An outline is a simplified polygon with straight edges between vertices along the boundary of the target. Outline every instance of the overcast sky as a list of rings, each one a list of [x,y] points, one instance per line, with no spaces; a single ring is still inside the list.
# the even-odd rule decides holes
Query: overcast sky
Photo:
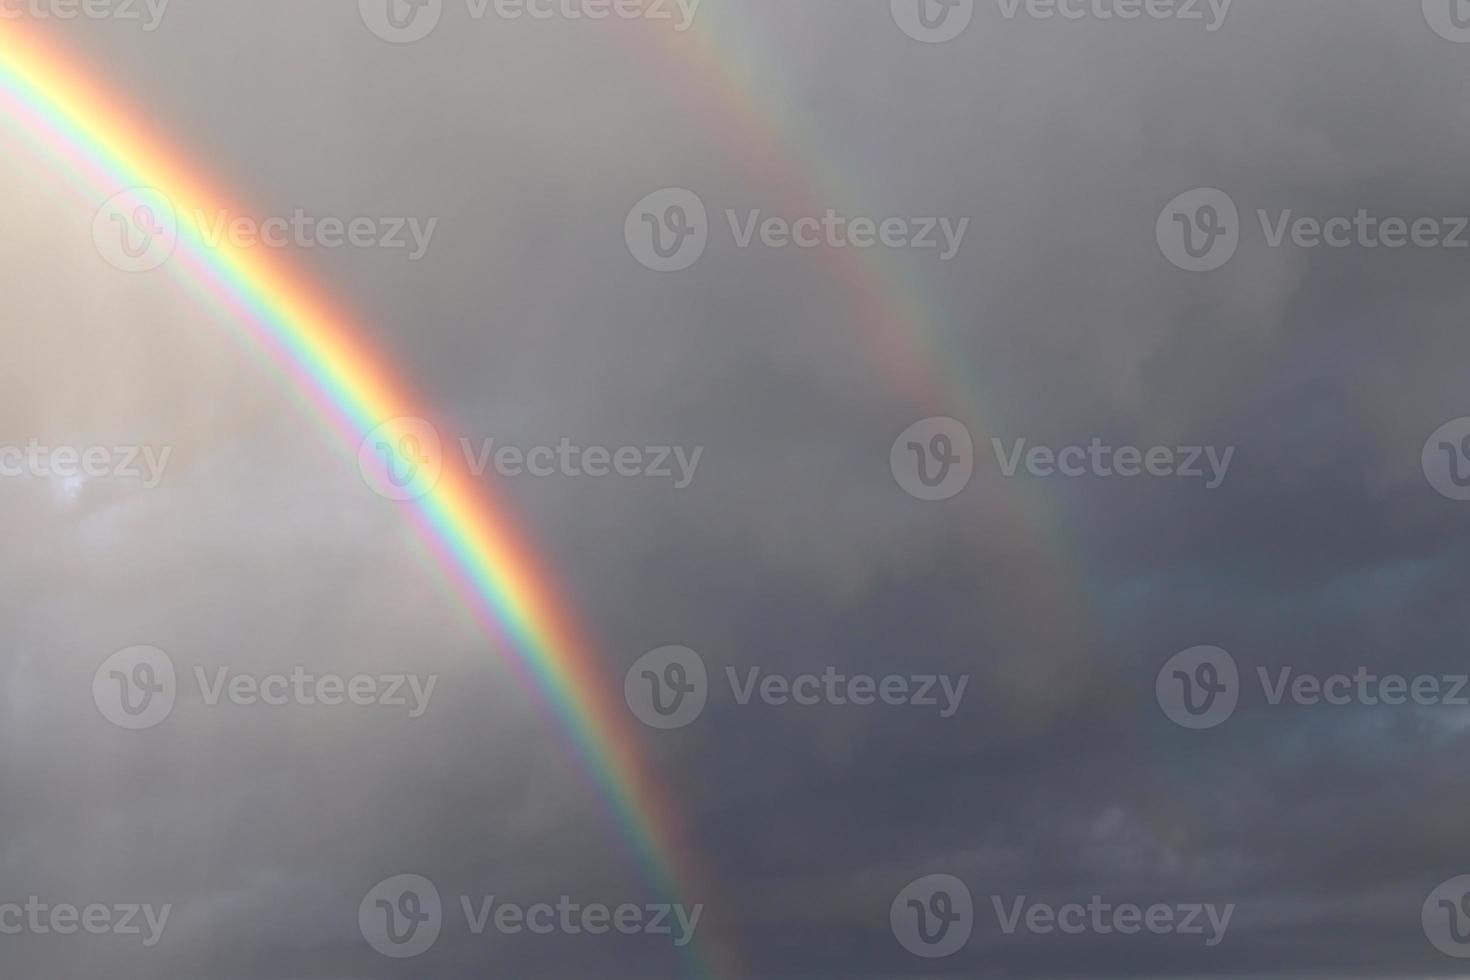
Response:
[[[1466,631],[1470,490],[1470,416],[1469,248],[1470,50],[1447,1],[1271,0],[1147,6],[1168,17],[1113,18],[1130,0],[1074,1],[1075,19],[999,0],[703,0],[692,19],[570,19],[598,0],[559,0],[550,19],[510,19],[447,0],[426,37],[402,44],[371,0],[173,1],[158,20],[48,18],[36,28],[186,153],[255,220],[292,215],[419,228],[421,249],[287,243],[280,256],[343,301],[439,422],[447,453],[495,440],[483,478],[541,553],[705,864],[698,890],[670,898],[650,886],[558,730],[468,613],[397,505],[374,493],[347,446],[237,327],[166,274],[118,269],[103,201],[1,125],[0,449],[107,448],[110,472],[65,478],[26,462],[0,476],[0,972],[20,978],[673,978],[693,975],[670,936],[472,931],[460,902],[704,905],[693,946],[753,980],[950,977],[1441,977],[1470,955],[1470,845]],[[433,678],[423,703],[351,705],[237,703],[197,680],[286,674]],[[433,881],[445,907],[438,941],[411,959],[382,955],[369,927],[378,883],[407,873]],[[173,710],[134,731],[107,714],[111,656],[142,645],[164,652],[176,671]],[[645,725],[640,657],[673,645],[705,666],[704,710],[679,728]],[[47,905],[170,906],[161,934],[58,935],[2,908],[34,897]],[[645,470],[667,449],[669,475],[591,477],[596,459],[563,451],[542,477],[493,456],[505,447],[637,449]],[[1396,706],[1375,679],[1336,685],[1342,704],[1312,703],[1312,679],[1432,676],[1437,694]],[[670,242],[682,216],[706,249],[687,269],[658,272],[647,220]],[[900,704],[852,704],[851,677],[904,678]],[[805,705],[762,694],[760,678],[826,674]],[[1173,927],[1120,934],[1117,906],[1166,907]],[[916,937],[964,893],[974,910],[936,945]],[[1046,930],[1046,912],[1102,902],[1071,931]],[[1191,714],[1207,682],[1232,703]],[[1338,221],[1331,246],[1297,218]]]

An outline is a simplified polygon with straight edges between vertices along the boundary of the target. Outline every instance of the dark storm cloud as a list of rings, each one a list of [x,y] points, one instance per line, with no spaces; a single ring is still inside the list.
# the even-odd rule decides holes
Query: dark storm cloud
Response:
[[[352,2],[173,5],[155,33],[84,21],[51,28],[260,214],[409,215],[440,220],[424,259],[369,249],[301,254],[461,436],[503,444],[703,447],[692,485],[564,477],[495,480],[619,681],[642,653],[672,643],[698,650],[713,679],[709,707],[689,728],[643,733],[710,866],[708,904],[757,977],[1437,975],[1453,968],[1422,933],[1419,907],[1435,884],[1464,872],[1463,708],[1269,706],[1256,672],[1462,672],[1463,506],[1434,493],[1419,470],[1423,442],[1444,420],[1467,414],[1462,252],[1269,248],[1256,214],[1466,215],[1470,48],[1435,36],[1415,3],[1236,1],[1218,32],[1182,21],[1012,20],[984,1],[965,35],[933,47],[905,38],[882,3],[705,0],[698,19],[749,66],[736,80],[782,99],[791,125],[765,134],[722,107],[730,82],[681,64],[697,33],[650,44],[651,24],[472,21],[451,2],[440,30],[417,45],[388,45],[366,31]],[[151,441],[176,447],[175,469],[159,489],[7,481],[1,522],[10,632],[0,806],[8,900],[173,902],[173,920],[156,950],[58,937],[4,937],[17,970],[36,975],[271,977],[675,976],[680,960],[649,937],[473,937],[455,923],[421,960],[388,961],[363,942],[356,907],[373,884],[406,871],[430,877],[444,894],[638,903],[651,897],[564,743],[489,649],[402,526],[278,383],[185,298],[101,264],[87,237],[95,206],[11,151],[6,184],[23,188],[4,238],[6,444]],[[928,321],[886,324],[899,351],[927,344],[937,378],[917,397],[870,357],[866,321],[830,254],[735,247],[723,210],[790,214],[805,183],[821,209],[972,219],[958,257],[883,257]],[[425,718],[206,705],[192,690],[159,729],[124,733],[97,715],[91,675],[111,652],[139,643],[165,648],[183,668],[438,673],[441,685]],[[990,902],[1234,903],[1228,935],[1214,948],[1188,936],[1003,935]],[[991,443],[1235,447],[1225,481],[1003,476]],[[739,704],[725,672],[824,673],[969,676],[960,709]],[[894,483],[888,450],[904,427],[937,410],[964,417],[976,441],[975,480],[953,501],[921,503]],[[690,271],[656,276],[628,254],[621,227],[635,200],[669,185],[694,189],[710,209],[711,245]],[[1155,702],[1155,675],[1172,654],[1205,643],[1230,650],[1248,683],[1235,717],[1208,732],[1174,726]],[[1240,208],[1242,243],[1225,269],[1191,276],[1166,261],[1153,232],[1160,208],[1192,187],[1222,188]],[[889,904],[914,878],[957,875],[975,893],[975,938],[955,956],[925,962],[894,941]]]

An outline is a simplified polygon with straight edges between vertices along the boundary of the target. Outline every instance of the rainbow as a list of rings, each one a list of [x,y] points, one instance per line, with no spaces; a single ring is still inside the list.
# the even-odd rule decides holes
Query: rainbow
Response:
[[[611,812],[649,883],[667,899],[708,903],[695,854],[677,811],[641,751],[639,735],[621,697],[622,685],[610,680],[508,509],[465,470],[447,464],[430,489],[403,506],[488,634],[509,642],[517,675],[543,698]],[[365,340],[350,316],[269,251],[206,241],[201,230],[179,220],[177,241],[168,265],[191,290],[221,309],[275,362],[356,455],[371,434],[395,446],[417,432],[428,410]],[[0,118],[103,198],[145,187],[163,196],[179,214],[238,210],[187,159],[145,128],[133,114],[40,37],[36,27],[0,19]],[[721,949],[706,930],[699,943],[686,948],[689,970],[698,975],[714,975],[709,960]]]
[[[657,48],[661,57],[640,59],[639,64],[665,82],[664,90],[687,106],[689,118],[719,120],[702,131],[757,186],[769,213],[820,214],[828,208],[871,216],[871,194],[860,192],[852,162],[862,151],[835,147],[822,137],[826,125],[792,98],[801,80],[783,75],[783,63],[763,56],[774,38],[785,36],[779,19],[799,15],[790,4],[704,3],[688,32],[626,28],[632,43]],[[983,331],[983,326],[956,318],[945,307],[918,260],[888,250],[821,249],[826,272],[845,305],[853,339],[866,352],[878,384],[891,398],[923,415],[948,415],[964,423],[974,438],[977,460],[988,451],[995,416],[978,381],[983,376],[966,351],[960,331]],[[1092,581],[1066,526],[1055,488],[1029,481],[991,480],[985,487],[986,519],[955,527],[982,546],[1015,555],[1006,588],[1030,601],[1044,596],[1045,614],[1028,617],[1025,628],[1066,663],[1040,685],[1023,670],[997,678],[1021,709],[1015,721],[1038,724],[1062,703],[1058,690],[1083,696],[1094,667],[1087,652],[1095,635],[1096,595],[1112,585]],[[880,1],[876,28],[891,31],[893,44],[916,44],[903,36]]]
[[[445,471],[431,492],[404,508],[484,629],[510,642],[517,671],[545,699],[610,808],[653,885],[669,896],[704,896],[698,864],[675,809],[645,762],[626,712],[564,604],[560,604],[529,543],[516,534],[507,510],[466,473]],[[353,319],[263,249],[245,251],[205,242],[182,227],[172,268],[200,297],[230,314],[356,454],[370,433],[391,442],[417,432],[408,422],[429,412],[351,326]],[[668,90],[689,101],[692,117],[719,119],[708,131],[770,196],[768,203],[806,214],[864,198],[842,182],[841,154],[820,145],[812,120],[802,118],[775,66],[758,62],[761,33],[741,21],[755,14],[740,4],[705,5],[688,33],[629,26],[629,30],[661,48],[663,57],[639,62],[669,80]],[[157,188],[182,212],[236,210],[174,152],[21,23],[0,20],[0,119],[65,163],[102,197],[135,187]],[[953,320],[920,285],[924,276],[886,254],[830,249],[829,273],[847,299],[854,328],[888,393],[927,414],[952,414],[970,427],[979,446],[990,432],[974,369],[947,331]],[[1005,534],[1040,542],[1045,554],[1066,556],[1061,523],[1042,514],[1044,503],[1003,482],[990,488],[998,510],[1016,523]],[[1091,604],[1079,572],[1061,558],[1035,571],[1054,611],[1082,614]],[[720,958],[720,975],[739,976],[730,952],[705,927],[693,971],[714,976],[710,959]],[[1081,623],[1065,620],[1059,642],[1073,643]],[[975,534],[989,537],[997,528],[976,527]]]

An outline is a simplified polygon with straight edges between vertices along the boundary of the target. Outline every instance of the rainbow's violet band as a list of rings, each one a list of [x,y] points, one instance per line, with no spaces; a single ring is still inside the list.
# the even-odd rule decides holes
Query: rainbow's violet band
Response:
[[[822,88],[790,69],[792,62],[770,57],[773,39],[793,36],[781,19],[798,16],[788,4],[704,4],[691,31],[641,30],[632,33],[665,55],[642,62],[647,71],[668,77],[667,96],[685,105],[689,118],[712,120],[699,135],[716,145],[762,195],[769,211],[790,217],[823,214],[829,207],[848,214],[864,214],[875,196],[860,178],[863,144],[835,145],[831,121],[814,114],[801,98],[803,87]],[[927,415],[952,415],[967,426],[977,447],[988,448],[999,413],[972,349],[985,339],[983,324],[950,315],[932,278],[917,269],[915,254],[889,249],[823,249],[825,269],[844,308],[851,341],[863,349],[876,386],[896,402]],[[984,489],[985,511],[963,531],[988,540],[1026,541],[1032,561],[1025,580],[1051,599],[1053,641],[1078,651],[1087,645],[1084,621],[1093,614],[1097,584],[1091,582],[1052,490],[1030,481],[991,480]],[[1031,702],[1045,709],[1045,697]],[[868,139],[886,139],[870,130]]]
[[[512,647],[516,671],[543,697],[605,800],[652,886],[669,899],[704,903],[696,861],[677,812],[642,756],[637,732],[621,701],[622,683],[611,683],[506,508],[466,472],[446,466],[432,490],[404,506],[486,631]],[[346,441],[354,456],[367,436],[387,425],[390,438],[399,419],[428,416],[425,404],[413,397],[340,309],[267,250],[206,242],[200,230],[178,221],[178,242],[169,268],[186,278],[189,287],[231,313],[230,321],[247,331]],[[229,199],[211,186],[201,173],[87,78],[82,68],[45,43],[34,26],[0,19],[0,119],[69,167],[101,199],[136,188],[149,188],[167,197],[179,215],[231,207]],[[692,973],[711,975],[709,933],[686,951]]]

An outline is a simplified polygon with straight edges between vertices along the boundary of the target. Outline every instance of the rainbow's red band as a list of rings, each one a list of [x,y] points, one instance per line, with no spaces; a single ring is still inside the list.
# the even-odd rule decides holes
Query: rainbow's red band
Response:
[[[621,699],[622,683],[605,673],[528,543],[503,505],[464,469],[449,465],[428,494],[405,506],[482,624],[494,637],[510,639],[518,672],[545,698],[608,804],[654,886],[668,898],[709,904],[697,877],[697,863],[674,806],[643,759],[637,730]],[[340,309],[270,251],[207,241],[182,221],[171,267],[187,276],[190,285],[231,312],[234,323],[249,332],[341,434],[354,456],[366,435],[403,417],[433,417]],[[165,195],[179,214],[236,210],[181,153],[174,151],[24,21],[0,20],[0,117],[70,167],[101,200],[123,191],[144,186]],[[706,955],[692,954],[694,971],[706,974]],[[711,946],[707,930],[695,949]]]

